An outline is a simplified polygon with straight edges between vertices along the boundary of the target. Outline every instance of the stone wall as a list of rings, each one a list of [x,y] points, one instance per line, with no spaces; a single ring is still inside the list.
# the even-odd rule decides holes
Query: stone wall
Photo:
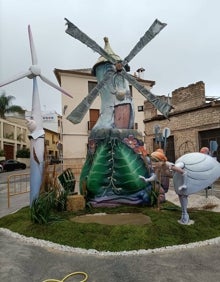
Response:
[[[196,83],[188,85],[187,87],[182,87],[177,89],[172,92],[172,104],[174,108],[174,112],[180,111],[192,108],[202,106],[205,102],[205,86],[204,82],[200,81]]]
[[[148,118],[145,119],[145,139],[146,149],[150,152],[152,152],[154,147],[153,140],[155,138],[154,129],[154,125],[160,125],[161,131],[166,127],[170,128],[171,134],[174,138],[175,159],[182,155],[184,152],[183,147],[186,143],[190,151],[199,151],[199,131],[202,131],[220,128],[220,104],[210,103],[206,103],[205,96],[205,87],[203,82],[198,82],[184,88],[180,88],[174,91],[172,97],[172,104],[175,109],[170,113],[169,120],[160,115],[154,115],[149,118],[149,114],[145,114]],[[152,113],[153,111],[153,106],[149,102],[145,102],[145,109]]]

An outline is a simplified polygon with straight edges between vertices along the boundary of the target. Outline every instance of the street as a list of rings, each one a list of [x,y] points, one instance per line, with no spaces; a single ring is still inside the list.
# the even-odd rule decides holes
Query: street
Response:
[[[2,184],[6,184],[9,176],[11,175],[18,174],[30,173],[30,168],[27,168],[23,170],[18,170],[7,172],[1,172],[0,175],[0,192],[2,189]]]

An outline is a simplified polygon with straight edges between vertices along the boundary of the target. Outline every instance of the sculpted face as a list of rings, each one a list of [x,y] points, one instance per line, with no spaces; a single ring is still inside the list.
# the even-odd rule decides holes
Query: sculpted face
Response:
[[[26,119],[27,122],[27,126],[29,130],[31,133],[35,131],[33,130],[36,130],[37,126],[35,121],[32,119]]]

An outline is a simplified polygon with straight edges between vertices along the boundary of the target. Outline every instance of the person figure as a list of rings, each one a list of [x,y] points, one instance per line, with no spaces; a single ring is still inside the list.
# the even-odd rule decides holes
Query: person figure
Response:
[[[182,177],[181,174],[175,172],[173,176],[173,181],[175,192],[177,193],[181,205],[182,213],[181,219],[177,221],[181,224],[189,225],[194,223],[194,221],[190,220],[189,216],[187,212],[188,196],[196,193],[207,187],[212,185],[220,176],[220,165],[214,158],[210,156],[208,148],[202,148],[205,153],[197,152],[187,153],[178,158],[175,163],[175,166],[181,167],[185,172],[185,177]]]
[[[150,178],[146,178],[142,176],[139,176],[140,178],[146,182],[150,182],[156,180],[160,180],[162,175],[167,175],[171,176],[170,172],[177,172],[184,176],[186,175],[186,172],[184,170],[184,165],[183,163],[179,163],[176,165],[173,163],[168,161],[163,151],[163,149],[157,149],[157,150],[152,153],[151,153],[150,157],[151,161],[152,171],[153,171]],[[179,188],[179,190],[186,188],[186,183],[184,182]],[[184,177],[184,180],[186,180],[186,177]],[[163,185],[162,180],[161,183]]]
[[[158,149],[150,155],[151,171],[149,179],[142,176],[139,176],[139,178],[146,182],[150,182],[154,181],[160,185],[159,192],[160,196],[160,202],[165,201],[165,194],[168,190],[169,186],[169,178],[166,176],[172,177],[172,173],[175,172],[180,173],[183,177],[184,181],[182,185],[178,188],[181,190],[186,188],[186,173],[183,168],[184,168],[184,164],[180,164],[176,165],[173,163],[168,161],[162,149]],[[167,182],[168,179],[168,184]]]
[[[210,154],[210,151],[208,147],[203,147],[200,149],[200,153],[202,153],[208,155]]]
[[[206,187],[211,186],[220,176],[220,163],[212,157],[207,153],[206,154],[199,152],[186,153],[177,159],[174,164],[167,161],[166,157],[161,152],[157,150],[151,154],[151,160],[158,160],[157,165],[159,168],[162,164],[170,169],[173,173],[173,182],[175,191],[179,198],[182,214],[181,212],[181,217],[178,221],[180,224],[189,225],[195,222],[189,218],[189,214],[187,213],[188,197],[189,195],[194,194],[200,191]],[[151,177],[146,179],[140,176],[145,182],[149,181]],[[154,167],[154,171],[156,171],[156,167]],[[207,148],[204,151],[208,152]]]

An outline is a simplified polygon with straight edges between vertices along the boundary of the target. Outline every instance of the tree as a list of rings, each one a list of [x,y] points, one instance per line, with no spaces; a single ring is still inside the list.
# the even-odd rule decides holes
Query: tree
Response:
[[[8,96],[5,95],[5,92],[3,92],[0,96],[0,118],[6,119],[5,118],[5,114],[10,113],[15,113],[15,112],[19,113],[24,114],[25,110],[21,107],[17,105],[12,105],[12,100],[16,98],[15,97],[10,95]]]

